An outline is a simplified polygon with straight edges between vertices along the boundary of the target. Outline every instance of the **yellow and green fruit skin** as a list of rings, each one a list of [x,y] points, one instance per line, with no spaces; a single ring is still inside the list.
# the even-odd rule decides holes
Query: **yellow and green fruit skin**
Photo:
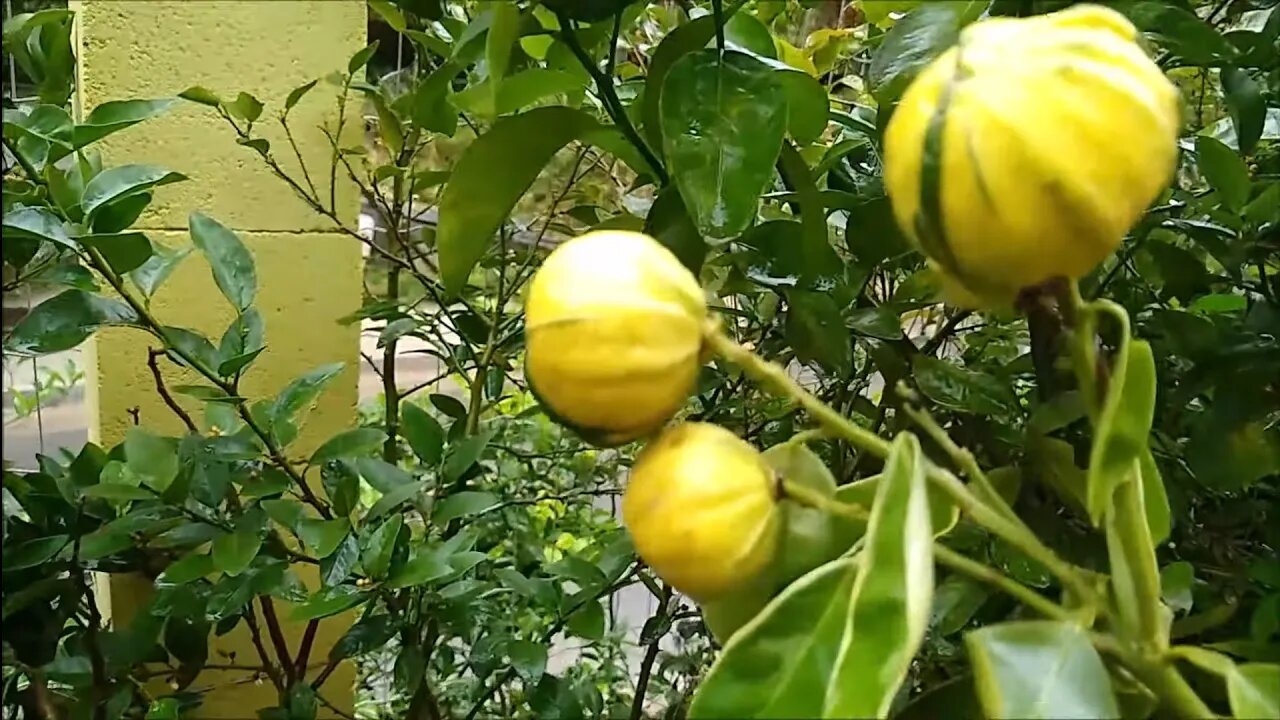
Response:
[[[1139,45],[1139,32],[1124,16],[1106,7],[1084,4],[1046,15],[1024,18],[992,18],[963,29],[958,44],[927,66],[908,87],[887,126],[885,138],[885,183],[898,223],[928,257],[941,276],[945,295],[958,304],[980,307],[1010,306],[1020,291],[1056,277],[1081,278],[1115,250],[1127,232],[1163,190],[1174,172],[1181,116],[1177,90]]]
[[[622,504],[623,521],[641,558],[662,580],[699,603],[715,602],[750,587],[774,559],[778,550],[781,519],[773,473],[756,449],[727,430],[709,423],[684,423],[668,429],[644,447],[628,478]]]
[[[646,234],[622,231],[597,231],[572,239],[551,252],[533,278],[525,303],[526,375],[535,394],[551,415],[599,446],[614,446],[653,434],[680,410],[694,387],[701,363],[702,334],[708,311],[699,281],[667,249]]]

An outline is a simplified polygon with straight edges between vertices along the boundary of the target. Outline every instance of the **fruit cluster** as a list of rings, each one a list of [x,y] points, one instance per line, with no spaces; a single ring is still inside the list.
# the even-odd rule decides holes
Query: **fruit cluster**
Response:
[[[953,298],[972,305],[1008,305],[1021,290],[1057,277],[1081,278],[1114,249],[1166,181],[1176,160],[1177,92],[1138,45],[1138,33],[1124,17],[1107,8],[1083,5],[1032,19],[991,19],[966,28],[956,46],[924,69],[903,97],[885,131],[886,181],[897,220],[952,288]],[[689,422],[662,430],[684,405],[701,370],[706,332],[715,332],[699,282],[662,244],[639,232],[599,231],[571,240],[550,254],[532,282],[526,304],[526,378],[547,412],[597,445],[612,446],[654,436],[635,463],[624,498],[622,515],[640,555],[667,583],[703,604],[708,624],[722,637],[747,620],[786,583],[849,548],[821,512],[792,503],[782,490],[784,478],[830,497],[836,485],[816,457],[787,443],[763,454],[724,428]]]

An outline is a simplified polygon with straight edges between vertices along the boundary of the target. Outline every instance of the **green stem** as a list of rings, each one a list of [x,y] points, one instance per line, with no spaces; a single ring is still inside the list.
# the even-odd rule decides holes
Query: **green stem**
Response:
[[[1069,621],[1077,618],[1072,612],[1058,605],[1036,592],[988,566],[975,561],[935,541],[933,552],[938,562],[954,570],[981,582],[991,585],[1016,599],[1046,617],[1058,620]]]
[[[779,486],[780,496],[793,499],[806,506],[824,511],[831,514],[862,522],[866,522],[869,518],[868,510],[860,505],[841,502],[812,488],[792,480],[781,479]]]
[[[762,359],[721,332],[718,321],[711,320],[704,333],[704,341],[712,351],[741,368],[743,372],[774,392],[797,402],[834,436],[842,437],[857,447],[883,458],[888,458],[891,444],[876,434],[849,421],[803,388],[780,366]],[[968,516],[1037,561],[1085,600],[1096,599],[1095,588],[1028,530],[1017,526],[979,500],[951,473],[930,463],[926,470],[927,478],[947,495]]]

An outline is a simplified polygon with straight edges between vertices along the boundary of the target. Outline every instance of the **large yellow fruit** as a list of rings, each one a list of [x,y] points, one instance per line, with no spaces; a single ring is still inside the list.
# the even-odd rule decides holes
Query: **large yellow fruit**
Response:
[[[710,424],[686,423],[667,430],[644,449],[632,470],[622,503],[623,519],[641,558],[668,584],[701,603],[717,600],[751,586],[777,556],[780,518],[774,474],[757,450],[725,429]]]
[[[655,432],[681,408],[693,388],[701,365],[699,356],[707,306],[698,281],[667,249],[645,234],[621,231],[597,231],[572,239],[553,251],[533,278],[525,307],[526,371],[532,390],[551,414],[590,441],[605,446],[617,445]]]
[[[950,294],[974,305],[1009,305],[1020,290],[1059,276],[1079,279],[1110,254],[1171,178],[1176,159],[1180,112],[1177,90],[1138,45],[1138,32],[1124,16],[1102,6],[1078,5],[1056,13],[1023,19],[995,18],[965,28],[957,45],[929,65],[905,92],[886,130],[885,179],[897,221],[956,290]]]

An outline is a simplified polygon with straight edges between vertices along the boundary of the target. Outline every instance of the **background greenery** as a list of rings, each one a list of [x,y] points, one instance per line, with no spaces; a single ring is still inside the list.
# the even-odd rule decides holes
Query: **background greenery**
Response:
[[[335,148],[332,166],[308,171],[349,175],[384,232],[373,241],[361,318],[378,321],[384,393],[353,428],[301,459],[288,447],[333,368],[320,368],[267,398],[239,398],[238,384],[269,337],[253,307],[256,282],[247,250],[215,219],[193,214],[190,232],[239,318],[222,338],[205,338],[150,315],[145,300],[183,257],[128,229],[159,185],[183,179],[162,169],[101,168],[91,143],[165,110],[170,100],[111,103],[74,122],[63,109],[71,93],[70,14],[52,9],[6,24],[5,45],[37,87],[41,106],[5,109],[5,290],[36,280],[69,288],[31,313],[6,339],[7,352],[43,353],[76,345],[101,325],[130,325],[149,333],[154,363],[180,362],[205,376],[200,386],[163,389],[207,401],[179,439],[137,428],[116,448],[89,446],[42,459],[39,473],[4,473],[4,708],[12,717],[175,717],[198,702],[209,634],[248,624],[263,647],[241,670],[279,688],[280,704],[262,717],[308,719],[323,701],[326,664],[359,659],[372,677],[360,715],[394,717],[681,717],[717,646],[692,608],[640,564],[609,511],[635,448],[594,452],[550,421],[527,394],[521,369],[523,287],[549,246],[591,228],[645,229],[699,274],[736,339],[786,367],[813,393],[859,425],[890,436],[910,426],[898,381],[925,400],[940,425],[998,474],[1016,512],[1064,559],[1105,572],[1106,545],[1081,508],[1091,435],[1069,373],[1054,364],[1052,317],[969,313],[940,305],[935,278],[894,227],[881,183],[881,130],[912,74],[979,16],[1042,14],[1070,2],[725,2],[736,75],[714,104],[707,83],[728,82],[700,51],[717,35],[710,2],[463,2],[370,0],[372,46],[287,98],[219,97],[197,86],[182,95],[226,119],[228,133],[358,243],[367,239],[339,221],[331,198],[277,162],[294,151],[257,135],[307,92],[335,96],[341,123],[365,123],[366,143]],[[1244,661],[1280,661],[1277,475],[1280,471],[1280,157],[1280,13],[1274,0],[1115,3],[1143,32],[1153,55],[1184,92],[1183,158],[1170,188],[1082,290],[1120,302],[1155,352],[1159,384],[1151,447],[1169,496],[1169,535],[1157,549],[1174,641],[1210,647]],[[1026,614],[1019,604],[961,576],[940,576],[925,643],[893,708],[904,717],[973,701],[964,633]],[[805,411],[758,391],[737,369],[708,364],[684,416],[724,425],[763,449],[805,428]],[[156,582],[155,599],[127,628],[103,624],[84,572],[144,573]],[[275,600],[301,602],[292,617],[310,622],[354,607],[361,618],[331,657],[312,663],[309,647],[281,647]],[[945,543],[1034,588],[1056,589],[1046,568],[972,524],[961,523]],[[402,388],[396,372],[410,338],[439,360],[455,395]],[[814,445],[841,486],[881,472],[881,460],[842,443]],[[609,618],[610,597],[629,586],[647,587],[659,609],[637,636]],[[579,663],[555,675],[546,671],[552,639],[568,635],[585,644]],[[1221,683],[1193,667],[1189,679],[1215,708],[1228,707]],[[323,588],[309,594],[291,566],[319,565]],[[923,452],[947,467],[948,455],[926,438]]]

